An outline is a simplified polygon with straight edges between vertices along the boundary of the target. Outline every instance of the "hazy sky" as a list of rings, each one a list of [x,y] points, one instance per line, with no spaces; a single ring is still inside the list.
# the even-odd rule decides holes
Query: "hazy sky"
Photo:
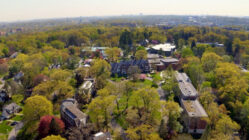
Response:
[[[249,0],[0,0],[0,21],[11,21],[24,20],[45,18],[64,17],[94,16],[117,15],[140,14],[138,13],[149,14],[157,14],[192,15],[213,15],[236,16],[249,16]]]

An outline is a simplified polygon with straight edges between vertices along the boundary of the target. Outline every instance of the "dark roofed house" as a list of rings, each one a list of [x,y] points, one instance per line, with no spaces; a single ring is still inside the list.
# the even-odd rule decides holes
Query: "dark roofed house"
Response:
[[[173,69],[177,70],[178,68],[179,60],[175,58],[169,57],[164,58],[161,56],[157,54],[149,54],[148,53],[147,58],[152,72],[153,70],[160,71],[165,70],[167,67],[172,66]]]
[[[24,75],[24,73],[22,72],[17,73],[14,77],[14,80],[18,82],[18,81],[22,80],[21,79]]]
[[[16,113],[20,112],[21,111],[21,107],[19,106],[15,103],[11,103],[11,104],[4,106],[2,110],[1,120],[9,119],[10,118]]]
[[[118,63],[112,63],[111,66],[112,67],[111,70],[112,75],[118,74],[116,75],[120,76],[127,76],[127,73],[130,66],[137,66],[141,71],[141,73],[148,73],[150,72],[150,68],[148,60],[130,60],[128,61],[122,61]]]
[[[9,98],[9,97],[5,90],[0,90],[0,103],[2,103],[6,102]]]
[[[77,105],[77,101],[74,99],[71,98],[64,100],[62,103],[60,111],[61,113],[61,118],[65,123],[67,127],[71,127],[72,126],[76,127],[85,126],[87,122],[87,115],[78,109]]]

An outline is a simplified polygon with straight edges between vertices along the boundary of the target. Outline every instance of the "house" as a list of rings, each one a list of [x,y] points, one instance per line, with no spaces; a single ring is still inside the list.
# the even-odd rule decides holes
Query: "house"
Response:
[[[59,64],[52,64],[48,67],[51,71],[51,69],[58,69],[62,66]]]
[[[101,57],[106,58],[107,56],[105,52],[105,50],[109,47],[85,47],[85,48],[81,50],[84,55],[86,52],[94,53],[98,52],[100,56]],[[92,56],[92,58],[94,57],[96,56]]]
[[[164,70],[170,66],[172,66],[173,69],[177,70],[178,68],[179,60],[175,58],[169,57],[164,58],[161,56],[157,54],[148,54],[147,57],[151,70],[151,71],[156,70],[156,71],[160,71]]]
[[[0,90],[0,103],[2,103],[6,102],[9,98],[9,97],[5,90]]]
[[[175,58],[169,57],[165,57],[167,58],[161,59],[161,61],[164,65],[166,69],[167,68],[170,66],[173,66],[171,67],[175,70],[177,70],[179,65],[179,60]]]
[[[206,112],[205,111],[202,106],[197,99],[195,100],[187,100],[181,99],[181,105],[184,110],[183,115],[183,120],[187,128],[187,132],[189,133],[196,134],[200,134],[204,133],[205,129],[206,129],[207,123],[205,120],[208,116]]]
[[[164,43],[166,44],[159,44],[151,47],[148,51],[150,53],[154,54],[158,54],[162,55],[169,56],[175,51],[176,46],[168,43]]]
[[[88,119],[86,114],[79,110],[77,106],[77,101],[75,99],[69,98],[65,100],[64,100],[61,105],[60,111],[61,115],[61,118],[64,122],[67,127],[76,127],[85,126],[87,122],[87,118]]]
[[[215,43],[209,42],[205,43],[197,42],[197,44],[208,45],[215,47],[224,47],[224,44],[223,44],[216,42]]]
[[[24,75],[24,73],[22,72],[17,73],[14,77],[14,80],[18,82],[18,81],[22,80],[21,79]]]
[[[157,54],[147,54],[147,58],[151,69],[151,71],[156,70],[158,71],[158,69],[164,69],[164,66],[160,60],[161,60],[160,56]]]
[[[109,132],[103,133],[104,132],[99,132],[95,134],[94,133],[93,140],[111,140],[111,134]]]
[[[186,73],[182,73],[176,72],[175,76],[178,82],[179,87],[181,94],[182,95],[180,95],[182,99],[187,100],[195,100],[197,98],[198,94],[196,90],[192,84],[191,80],[190,79],[187,75]]]
[[[6,32],[0,31],[0,36],[5,36],[6,34]]]
[[[112,75],[118,74],[116,75],[120,76],[127,76],[128,71],[129,67],[133,66],[137,66],[141,71],[141,73],[148,73],[150,72],[150,68],[148,60],[130,60],[126,61],[122,61],[118,63],[111,63],[111,68],[112,66],[111,71]]]
[[[15,103],[11,103],[11,104],[4,106],[2,110],[1,120],[9,119],[10,118],[16,113],[20,112],[21,111],[21,107],[19,106]]]

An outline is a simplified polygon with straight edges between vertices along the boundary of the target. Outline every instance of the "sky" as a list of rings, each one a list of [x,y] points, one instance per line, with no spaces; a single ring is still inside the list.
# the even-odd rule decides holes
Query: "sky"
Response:
[[[137,15],[141,13],[145,15],[211,15],[234,16],[249,16],[249,0],[0,0],[0,21],[11,21],[30,20],[35,19],[58,18],[64,17],[105,16],[130,15]]]

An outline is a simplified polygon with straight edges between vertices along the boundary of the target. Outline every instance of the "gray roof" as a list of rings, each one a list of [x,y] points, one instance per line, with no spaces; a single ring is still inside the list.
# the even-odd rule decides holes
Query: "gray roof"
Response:
[[[159,58],[159,55],[157,54],[149,54],[151,53],[147,54],[147,59],[155,59]]]
[[[67,112],[72,115],[72,118],[77,119],[84,122],[85,124],[87,116],[87,115],[81,111],[77,108],[77,101],[71,98],[68,99],[63,101],[62,106],[62,110]]]
[[[20,109],[21,111],[21,107],[15,103],[11,103],[11,104],[4,106],[3,109],[2,116],[6,118],[8,118],[13,114],[19,111]]]
[[[175,58],[170,57],[166,57],[166,58],[160,60],[164,63],[177,63],[179,60]]]
[[[197,99],[195,100],[185,100],[181,99],[182,106],[187,113],[189,117],[208,117],[208,116],[204,109]]]
[[[187,73],[182,73],[176,72],[176,74],[175,75],[178,82],[179,87],[181,91],[181,93],[183,97],[184,98],[188,98],[188,97],[192,98],[196,98],[198,94],[196,90],[192,84],[190,79],[189,78],[186,74]]]

